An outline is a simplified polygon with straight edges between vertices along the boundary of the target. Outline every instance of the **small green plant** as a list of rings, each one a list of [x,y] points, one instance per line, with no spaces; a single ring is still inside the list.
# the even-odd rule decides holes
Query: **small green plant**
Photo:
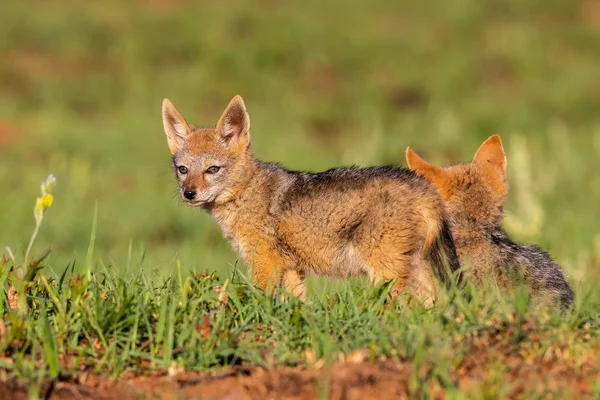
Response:
[[[36,224],[25,253],[24,259],[22,264],[18,263],[16,258],[9,246],[5,248],[12,262],[12,268],[9,268],[5,261],[2,266],[3,268],[1,276],[3,278],[1,283],[8,278],[10,285],[8,296],[8,300],[10,308],[17,308],[24,313],[27,311],[27,305],[25,293],[30,283],[42,267],[40,263],[50,254],[49,248],[39,257],[30,261],[30,255],[32,248],[41,226],[45,211],[51,207],[53,203],[53,196],[51,193],[56,183],[56,178],[51,173],[41,185],[40,189],[41,195],[36,200],[33,212]]]

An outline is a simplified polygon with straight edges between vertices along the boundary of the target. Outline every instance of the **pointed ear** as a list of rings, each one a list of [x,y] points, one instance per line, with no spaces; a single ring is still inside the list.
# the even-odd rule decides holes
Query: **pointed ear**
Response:
[[[442,168],[435,166],[429,163],[423,159],[411,148],[407,146],[405,155],[407,163],[410,169],[414,170],[417,174],[423,176],[431,182],[435,182],[442,174],[443,171]]]
[[[162,116],[165,134],[167,135],[169,149],[173,155],[174,154],[186,145],[188,136],[190,129],[187,123],[171,102],[171,101],[165,98],[162,104]]]
[[[451,175],[446,169],[432,165],[423,159],[409,147],[406,148],[406,158],[408,166],[417,173],[417,175],[424,177],[427,180],[436,188],[444,200],[448,200],[453,192],[453,186],[452,179],[450,179]]]
[[[242,96],[236,95],[230,102],[217,123],[216,131],[221,137],[226,145],[231,148],[241,151],[245,151],[250,146],[250,121]]]
[[[482,167],[486,166],[496,170],[504,176],[506,173],[506,167],[507,163],[505,154],[500,137],[499,135],[493,135],[486,140],[478,149],[473,159],[473,163],[474,163]]]
[[[499,195],[506,196],[508,191],[506,184],[506,180],[507,162],[505,152],[499,135],[494,135],[489,138],[480,146],[475,155],[472,162],[481,169],[488,181]]]

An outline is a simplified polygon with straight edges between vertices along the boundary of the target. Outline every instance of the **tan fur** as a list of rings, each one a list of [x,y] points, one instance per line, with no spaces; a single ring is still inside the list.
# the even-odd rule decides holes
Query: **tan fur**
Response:
[[[281,283],[290,292],[302,298],[305,294],[305,278],[307,274],[336,277],[366,274],[374,281],[397,278],[396,291],[413,288],[423,299],[433,296],[435,280],[426,257],[440,234],[441,222],[446,220],[445,207],[438,193],[424,180],[404,169],[376,170],[343,169],[337,172],[325,172],[317,179],[314,174],[286,170],[276,165],[255,160],[250,153],[249,118],[242,99],[237,95],[230,103],[214,129],[197,129],[172,117],[180,115],[168,100],[164,101],[165,129],[176,169],[184,165],[189,172],[177,175],[183,195],[185,190],[196,190],[198,200],[184,199],[191,205],[205,208],[220,225],[225,237],[251,267],[256,285],[262,289]],[[187,126],[186,141],[181,145],[178,133],[173,127]],[[221,166],[218,174],[207,174],[210,165]]]

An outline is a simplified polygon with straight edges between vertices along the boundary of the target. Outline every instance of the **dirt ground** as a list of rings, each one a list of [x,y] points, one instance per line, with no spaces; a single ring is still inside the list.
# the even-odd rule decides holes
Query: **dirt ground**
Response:
[[[255,367],[246,368],[242,366],[233,367],[222,372],[193,372],[161,371],[142,376],[127,371],[116,381],[88,373],[74,377],[66,377],[44,386],[41,395],[48,399],[116,399],[123,400],[144,398],[165,399],[222,399],[226,400],[267,399],[314,399],[318,398],[376,400],[409,398],[420,382],[428,382],[429,388],[436,398],[444,398],[445,389],[439,379],[430,379],[432,368],[420,367],[415,374],[411,363],[387,360],[365,361],[359,358],[327,366],[318,362],[311,368],[286,368],[267,370]],[[501,397],[513,398],[562,393],[570,398],[587,398],[593,396],[593,386],[600,378],[595,352],[591,351],[585,357],[569,361],[569,355],[560,349],[552,349],[542,356],[529,358],[518,352],[513,353],[508,348],[501,352],[489,352],[483,347],[475,346],[472,353],[464,357],[460,365],[452,372],[450,379],[460,390],[481,393],[489,392],[496,384],[508,388]],[[14,380],[0,382],[0,399],[26,399],[26,391]]]

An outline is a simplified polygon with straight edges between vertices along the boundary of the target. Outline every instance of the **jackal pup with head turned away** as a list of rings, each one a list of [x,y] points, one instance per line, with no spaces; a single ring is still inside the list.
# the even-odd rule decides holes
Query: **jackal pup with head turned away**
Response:
[[[395,291],[411,288],[422,300],[431,300],[438,279],[448,285],[455,275],[460,280],[459,264],[444,203],[437,191],[425,180],[409,170],[390,166],[362,168],[352,167],[338,168],[318,173],[285,170],[277,164],[259,161],[252,156],[250,149],[250,120],[242,98],[238,95],[232,99],[214,128],[197,128],[189,125],[167,98],[163,100],[162,117],[182,197],[189,205],[204,208],[220,225],[225,237],[251,267],[256,285],[262,289],[281,283],[285,289],[303,299],[305,295],[305,275],[310,274],[335,277],[367,274],[373,282],[396,278]]]
[[[495,278],[500,287],[507,288],[523,282],[531,289],[531,294],[539,298],[549,298],[554,301],[559,301],[565,307],[572,305],[574,295],[560,266],[545,252],[537,246],[515,244],[502,229],[503,208],[508,192],[506,176],[507,168],[506,156],[499,135],[493,135],[481,145],[470,164],[440,168],[427,162],[417,155],[409,146],[406,150],[406,158],[408,166],[427,179],[437,188],[446,203],[453,226],[453,233],[459,258],[463,267],[468,266],[472,280],[475,285],[481,285],[491,278]]]

